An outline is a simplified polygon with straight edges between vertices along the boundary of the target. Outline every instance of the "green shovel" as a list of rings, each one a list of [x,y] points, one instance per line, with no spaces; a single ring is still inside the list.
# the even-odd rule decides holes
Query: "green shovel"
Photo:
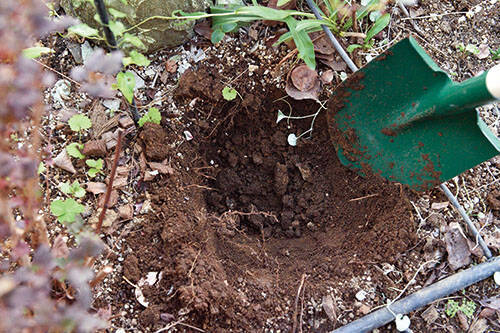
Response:
[[[480,118],[476,108],[500,97],[500,64],[484,73],[461,83],[454,83],[422,49],[412,37],[401,41],[352,75],[337,88],[330,100],[327,116],[330,133],[341,163],[365,175],[377,174],[392,181],[403,183],[416,190],[429,189],[498,154],[500,150],[500,142]]]

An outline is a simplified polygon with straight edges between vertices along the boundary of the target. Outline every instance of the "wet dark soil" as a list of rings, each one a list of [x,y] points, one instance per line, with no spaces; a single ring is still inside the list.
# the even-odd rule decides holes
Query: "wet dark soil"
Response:
[[[229,102],[216,95],[207,92],[208,87],[215,86],[220,79],[207,67],[195,72],[188,72],[180,82],[176,97],[185,103],[198,97],[196,112],[185,114],[197,126],[190,129],[195,139],[175,149],[167,150],[180,136],[164,129],[164,138],[158,138],[158,127],[146,127],[140,137],[153,138],[163,146],[161,159],[170,159],[176,172],[152,183],[149,189],[154,211],[141,226],[127,237],[127,243],[132,250],[124,263],[124,276],[134,283],[151,271],[163,272],[161,281],[155,286],[143,289],[150,306],[137,317],[141,328],[158,329],[166,324],[164,319],[189,314],[190,322],[210,331],[254,331],[266,326],[269,318],[274,318],[272,325],[289,331],[295,311],[292,305],[302,275],[307,274],[309,294],[320,298],[328,287],[338,287],[344,297],[352,297],[353,289],[345,285],[353,278],[361,276],[376,263],[396,263],[400,255],[416,244],[413,220],[405,193],[401,187],[376,178],[365,179],[340,164],[328,133],[324,113],[317,118],[312,139],[300,140],[296,147],[287,145],[287,135],[292,131],[299,133],[307,128],[297,128],[295,123],[276,123],[277,111],[287,108],[286,102],[272,102],[282,96],[280,91],[254,90],[251,94],[242,86],[237,88],[242,98]],[[306,114],[317,110],[315,102],[292,102],[296,111]],[[385,279],[379,272],[372,270],[374,282]],[[333,329],[333,324],[325,321],[319,331]],[[156,153],[149,153],[149,159],[160,159]]]

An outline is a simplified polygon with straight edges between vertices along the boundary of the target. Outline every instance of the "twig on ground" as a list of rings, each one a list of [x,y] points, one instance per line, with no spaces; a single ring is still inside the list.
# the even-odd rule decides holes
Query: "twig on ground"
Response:
[[[298,288],[296,298],[295,297],[294,309],[293,320],[292,333],[295,333],[297,329],[297,321],[298,303],[301,292],[303,286],[305,281],[306,275],[304,272],[301,278],[301,281]]]
[[[121,147],[123,132],[120,130],[118,133],[117,144],[115,150],[115,155],[112,167],[108,184],[102,209],[101,211],[96,229],[96,234],[100,233],[110,198],[111,192],[113,187],[113,183],[116,172],[116,170],[118,163]]]
[[[378,193],[374,193],[376,194],[372,194],[361,197],[356,198],[348,200],[350,202],[358,201],[361,200],[377,196],[380,194]]]

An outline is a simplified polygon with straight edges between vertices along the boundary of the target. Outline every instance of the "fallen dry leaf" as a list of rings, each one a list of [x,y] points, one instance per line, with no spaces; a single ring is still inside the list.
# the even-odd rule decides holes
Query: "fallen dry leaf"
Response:
[[[105,227],[110,227],[113,223],[114,222],[118,220],[118,215],[114,210],[110,209],[109,208],[106,212],[103,222],[102,226]],[[102,208],[98,208],[95,212],[89,219],[89,223],[93,225],[97,224],[98,222],[99,216],[102,210]]]
[[[490,49],[488,45],[484,44],[480,44],[478,48],[479,49],[479,53],[475,56],[477,56],[477,58],[482,59],[488,58],[490,54]]]
[[[487,320],[483,318],[479,318],[474,322],[472,324],[467,332],[472,333],[483,333],[487,331],[488,329],[488,327]]]
[[[65,238],[63,235],[59,234],[54,240],[51,251],[54,257],[57,258],[67,258],[69,254],[69,249],[66,242]]]
[[[293,98],[297,100],[308,99],[318,100],[318,96],[321,89],[321,82],[318,76],[317,72],[311,69],[306,65],[300,65],[291,71],[291,72],[287,79],[285,89],[288,95]]]
[[[177,59],[173,57],[171,57],[171,58],[167,60],[165,64],[165,68],[168,73],[174,73],[176,72],[178,67],[177,63]]]
[[[126,115],[125,116],[121,116],[118,121],[120,126],[120,127],[125,128],[125,129],[133,126],[134,124],[134,122],[132,118]]]
[[[99,139],[101,140],[90,140],[85,143],[82,152],[82,154],[86,156],[90,156],[94,157],[95,156],[100,157],[105,156],[107,151],[106,144],[105,140]]]
[[[174,170],[171,166],[161,163],[153,162],[149,162],[148,164],[151,168],[152,170],[156,170],[161,173],[170,175],[174,174]]]
[[[119,195],[117,190],[112,190],[110,194],[110,197],[108,203],[108,208],[111,208],[115,206],[118,202]],[[103,207],[104,203],[105,195],[105,193],[104,193],[100,195],[98,201],[98,207]]]
[[[106,191],[106,184],[99,182],[90,182],[86,184],[86,189],[87,191],[96,195],[107,192]]]
[[[73,174],[77,173],[72,163],[70,158],[67,153],[66,149],[63,149],[53,160],[53,162],[55,166],[60,168]]]
[[[481,305],[487,308],[493,309],[496,311],[500,311],[500,295],[497,295],[480,301],[479,302]]]
[[[206,20],[196,24],[193,29],[196,33],[204,37],[209,40],[211,40],[211,35],[213,30],[211,28],[210,22]]]
[[[425,321],[427,324],[431,324],[435,322],[439,317],[439,314],[434,305],[430,305],[421,315],[421,316]]]
[[[129,220],[133,218],[134,208],[132,204],[129,204],[121,206],[118,208],[118,212],[120,217],[125,220]]]
[[[321,77],[320,77],[323,84],[330,84],[333,80],[334,76],[334,72],[331,70],[325,70],[321,75]]]
[[[453,227],[451,223],[448,230],[445,234],[444,237],[446,245],[446,249],[448,253],[448,262],[452,270],[456,270],[471,263],[471,253],[469,249],[467,241],[464,237],[459,227]]]
[[[112,132],[109,131],[102,134],[102,139],[105,141],[106,147],[109,151],[110,150],[116,146],[117,143],[118,131]]]
[[[333,299],[331,295],[327,295],[322,297],[322,306],[329,319],[334,323],[338,322],[337,321],[337,316]]]
[[[326,36],[324,36],[314,41],[314,51],[325,55],[329,55],[334,54],[335,50],[333,46]]]

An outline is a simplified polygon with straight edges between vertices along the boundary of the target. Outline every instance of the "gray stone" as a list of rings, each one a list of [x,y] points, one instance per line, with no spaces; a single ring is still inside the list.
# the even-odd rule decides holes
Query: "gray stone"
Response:
[[[105,0],[106,8],[112,8],[126,14],[126,18],[118,19],[128,28],[143,22],[139,27],[129,32],[130,33],[140,38],[146,47],[146,50],[141,50],[145,53],[150,53],[162,48],[170,47],[178,45],[192,37],[194,21],[179,25],[177,21],[160,19],[156,18],[145,22],[144,21],[153,16],[171,16],[172,12],[176,10],[180,10],[187,12],[204,11],[208,6],[207,0],[128,0],[126,5],[120,0]],[[67,14],[78,18],[83,22],[94,28],[100,28],[100,24],[94,19],[96,12],[94,7],[91,2],[83,0],[61,0],[61,5]]]

